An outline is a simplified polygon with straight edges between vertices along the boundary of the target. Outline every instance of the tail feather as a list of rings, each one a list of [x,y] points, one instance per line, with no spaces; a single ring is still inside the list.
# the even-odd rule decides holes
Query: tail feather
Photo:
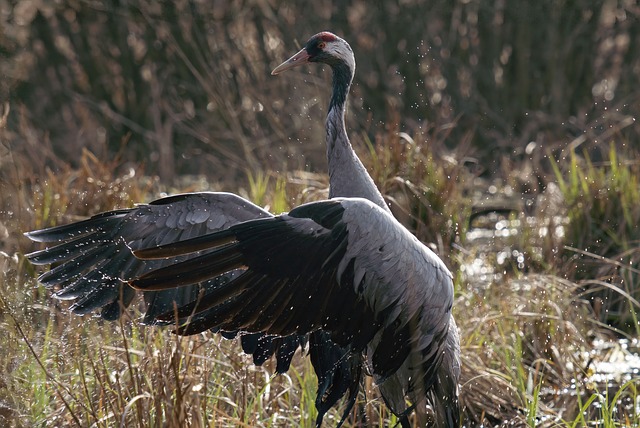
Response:
[[[430,393],[432,397],[431,404],[439,427],[446,428],[458,428],[460,425],[460,408],[457,390],[457,381],[445,370],[441,367],[438,371],[437,380],[434,384],[432,391]]]
[[[316,331],[310,335],[310,346],[309,350],[310,358],[318,379],[318,388],[316,400],[316,407],[318,411],[316,422],[316,427],[320,427],[326,413],[348,392],[348,397],[341,419],[338,424],[338,428],[344,423],[353,408],[358,395],[362,374],[362,357],[360,353],[353,353],[347,348],[342,347],[331,341],[330,334],[324,331]]]
[[[460,361],[458,352],[459,346],[459,335],[455,320],[451,316],[444,351],[443,360],[437,371],[436,376],[436,380],[430,393],[430,402],[435,413],[435,420],[438,421],[440,427],[447,428],[456,428],[460,427],[460,405],[458,397],[458,384],[460,373]]]

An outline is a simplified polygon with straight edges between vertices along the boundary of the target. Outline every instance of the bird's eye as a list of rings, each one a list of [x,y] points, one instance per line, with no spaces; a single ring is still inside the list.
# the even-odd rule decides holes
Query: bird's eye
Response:
[[[324,42],[319,42],[317,46],[320,49],[324,49],[326,45],[326,43]]]

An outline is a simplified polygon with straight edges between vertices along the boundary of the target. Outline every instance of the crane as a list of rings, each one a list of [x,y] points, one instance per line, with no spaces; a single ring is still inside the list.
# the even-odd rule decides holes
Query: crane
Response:
[[[299,206],[287,214],[275,216],[234,194],[218,192],[192,193],[168,197],[130,209],[107,212],[78,223],[26,233],[30,239],[59,245],[27,255],[34,264],[59,264],[38,279],[46,286],[60,288],[55,297],[77,300],[70,309],[81,314],[101,309],[103,318],[115,319],[132,300],[136,289],[141,289],[147,305],[144,322],[172,323],[175,306],[181,322],[178,333],[189,334],[211,328],[232,335],[242,330],[243,347],[261,361],[276,354],[278,372],[287,371],[295,348],[309,340],[309,354],[318,378],[318,426],[327,410],[349,392],[342,423],[355,402],[363,371],[373,375],[387,404],[405,427],[413,408],[420,417],[425,397],[435,412],[438,426],[459,426],[457,387],[460,369],[458,331],[451,313],[453,290],[451,275],[443,263],[393,218],[383,198],[350,145],[344,122],[346,100],[355,69],[354,54],[346,41],[327,31],[313,36],[299,52],[273,70],[272,75],[306,63],[319,62],[329,64],[333,71],[333,89],[326,122],[326,136],[331,200]],[[279,308],[268,319],[250,319],[250,308]],[[175,273],[199,265],[197,279],[185,272],[177,282]],[[314,319],[301,320],[309,315],[310,302],[322,302]],[[283,312],[283,305],[298,301],[288,294],[295,289],[302,302]],[[340,307],[343,314],[352,314],[356,324],[335,312]],[[317,261],[319,253],[324,255],[323,264]]]

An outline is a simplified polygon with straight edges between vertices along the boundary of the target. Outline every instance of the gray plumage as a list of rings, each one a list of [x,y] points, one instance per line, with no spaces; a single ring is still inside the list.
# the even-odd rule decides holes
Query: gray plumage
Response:
[[[333,71],[333,90],[326,125],[327,154],[330,180],[330,197],[360,197],[368,199],[390,214],[390,211],[381,194],[352,148],[345,129],[345,118],[346,100],[355,70],[355,60],[352,49],[346,41],[329,32],[321,32],[310,38],[303,49],[275,69],[274,74],[311,62],[322,62],[330,65]],[[458,330],[451,315],[451,321],[445,335],[444,345],[437,350],[443,353],[442,364],[436,366],[435,383],[432,389],[421,391],[427,395],[436,414],[436,424],[444,426],[459,426],[459,405],[457,395],[457,386],[460,370]],[[406,371],[384,381],[379,387],[387,403],[396,414],[401,414],[400,409],[404,407],[404,400],[407,389],[407,378],[402,379]],[[415,272],[414,268],[422,261],[420,257],[403,264],[395,257],[401,253],[401,248],[395,248],[389,257],[378,261],[388,267],[387,272]],[[439,274],[441,268],[448,272],[441,261],[431,252],[439,269],[434,269],[432,281],[451,282]],[[386,292],[393,296],[405,285],[401,281],[397,281]],[[383,228],[398,229],[398,224],[394,220],[379,226]],[[435,294],[427,298],[438,300],[442,299],[447,300],[450,296]],[[358,246],[366,245],[362,241],[358,241]],[[351,382],[358,382],[354,377]]]
[[[169,261],[142,262],[131,255],[131,250],[166,244],[199,236],[226,228],[233,224],[251,219],[272,216],[269,212],[234,194],[219,192],[204,192],[176,195],[132,208],[103,213],[81,222],[25,233],[33,241],[59,245],[29,254],[28,259],[36,265],[53,264],[58,265],[37,278],[45,287],[58,289],[54,297],[66,300],[76,300],[70,309],[80,316],[100,309],[103,318],[113,320],[119,317],[123,308],[128,306],[134,297],[134,291],[124,281],[132,279],[142,274],[169,264]],[[146,304],[145,323],[153,322],[157,314],[163,312],[172,307],[174,301],[181,305],[192,301],[199,293],[201,285],[161,293],[144,293]]]
[[[459,372],[459,338],[451,312],[453,289],[450,273],[440,259],[403,228],[390,214],[390,210],[348,141],[344,119],[346,100],[356,66],[352,50],[345,41],[326,31],[311,38],[302,50],[274,70],[273,75],[308,62],[324,62],[333,69],[333,90],[326,123],[326,137],[331,196],[348,198],[305,205],[276,217],[238,196],[226,193],[203,193],[179,195],[129,209],[99,214],[86,221],[25,234],[33,240],[57,245],[27,256],[33,263],[58,265],[39,278],[46,286],[58,288],[58,298],[75,299],[72,311],[82,314],[100,309],[103,318],[115,320],[134,298],[134,290],[123,280],[145,289],[143,293],[147,306],[145,321],[170,323],[175,305],[183,318],[179,332],[186,335],[211,328],[230,337],[241,331],[243,348],[259,364],[275,353],[278,373],[286,371],[296,348],[308,341],[311,361],[318,376],[317,425],[321,425],[324,414],[345,394],[349,394],[339,426],[346,419],[356,400],[363,371],[373,375],[387,405],[398,415],[403,426],[408,426],[408,416],[415,406],[419,422],[423,420],[425,397],[436,413],[436,426],[459,426],[457,387]],[[132,256],[131,249],[144,258],[154,254],[172,258],[142,261]],[[145,281],[154,283],[152,291]]]
[[[329,32],[321,32],[310,38],[304,48],[273,70],[272,74],[278,74],[295,67],[314,62],[326,63],[332,67],[333,73],[332,80],[333,90],[326,121],[326,140],[328,167],[330,182],[329,197],[358,197],[368,199],[390,213],[387,204],[360,160],[351,146],[345,127],[345,115],[347,95],[350,88],[355,70],[355,59],[350,45],[344,40]]]
[[[373,375],[388,406],[408,424],[406,416],[414,408],[406,404],[405,398],[421,408],[427,400],[438,413],[439,426],[454,426],[458,423],[457,382],[459,371],[457,330],[451,312],[453,301],[453,286],[451,274],[439,258],[412,235],[387,212],[364,198],[338,198],[303,205],[284,215],[241,223],[221,232],[163,246],[135,251],[135,256],[147,259],[182,256],[196,252],[207,252],[189,260],[145,274],[131,282],[134,287],[146,291],[158,291],[208,280],[240,267],[244,269],[240,275],[177,312],[179,334],[191,334],[213,327],[285,336],[294,334],[303,335],[321,329],[329,333],[332,341],[353,354],[365,354],[367,370]],[[170,311],[158,318],[169,322],[176,314]]]

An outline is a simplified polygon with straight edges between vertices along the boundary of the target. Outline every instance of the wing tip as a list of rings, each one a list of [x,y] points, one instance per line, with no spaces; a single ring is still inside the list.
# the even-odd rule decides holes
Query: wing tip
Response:
[[[46,240],[46,236],[45,231],[46,233],[47,229],[41,229],[39,230],[30,231],[26,232],[23,232],[23,236],[27,237],[29,239],[34,242],[40,242],[42,243],[47,242],[51,242]]]

